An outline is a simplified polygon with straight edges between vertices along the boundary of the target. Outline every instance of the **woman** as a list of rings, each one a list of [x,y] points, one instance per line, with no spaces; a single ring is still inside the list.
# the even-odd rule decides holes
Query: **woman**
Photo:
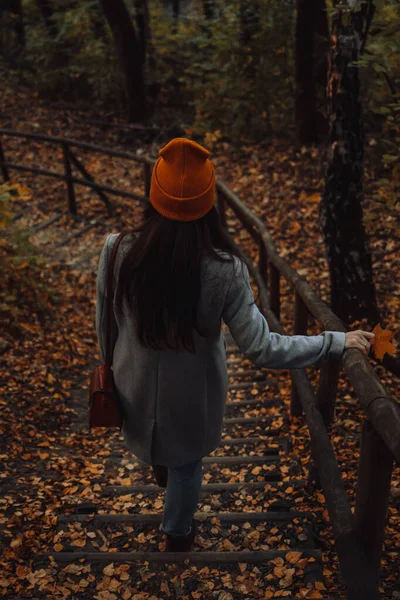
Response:
[[[127,445],[139,459],[153,466],[158,484],[167,488],[161,529],[167,536],[167,551],[187,551],[193,541],[196,523],[193,516],[198,504],[202,479],[202,457],[211,453],[220,443],[228,380],[224,335],[220,332],[223,318],[242,353],[257,366],[278,369],[308,367],[319,360],[340,357],[346,347],[360,348],[367,355],[374,338],[372,333],[362,331],[344,332],[326,331],[316,336],[283,336],[269,331],[268,323],[256,306],[250,285],[248,269],[240,259],[224,233],[215,206],[215,172],[207,150],[189,139],[175,138],[161,149],[152,173],[149,205],[145,210],[143,227],[122,238],[115,261],[112,336],[114,381],[124,412],[123,434]],[[100,257],[97,282],[96,326],[102,361],[105,357],[106,280],[112,247],[118,234],[111,234],[107,238]]]

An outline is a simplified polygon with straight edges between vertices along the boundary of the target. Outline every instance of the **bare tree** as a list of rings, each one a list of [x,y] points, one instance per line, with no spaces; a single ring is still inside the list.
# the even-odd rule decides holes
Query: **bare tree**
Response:
[[[325,189],[320,207],[320,220],[327,251],[331,285],[331,308],[345,323],[367,318],[376,323],[379,319],[372,273],[372,263],[362,217],[364,140],[364,129],[360,95],[359,67],[354,65],[363,51],[374,10],[372,0],[365,2],[335,0],[336,11],[333,16],[328,78],[328,92],[330,123],[330,136]]]

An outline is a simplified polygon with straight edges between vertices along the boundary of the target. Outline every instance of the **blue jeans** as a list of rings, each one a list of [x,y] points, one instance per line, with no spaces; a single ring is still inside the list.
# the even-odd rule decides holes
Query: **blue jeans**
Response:
[[[163,516],[161,528],[164,533],[177,537],[186,536],[190,531],[193,517],[199,502],[202,479],[202,458],[179,467],[173,468],[168,468],[168,480],[165,499]]]

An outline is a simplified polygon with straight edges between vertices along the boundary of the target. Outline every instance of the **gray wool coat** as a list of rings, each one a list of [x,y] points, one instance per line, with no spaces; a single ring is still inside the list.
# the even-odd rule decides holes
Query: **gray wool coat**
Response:
[[[115,384],[125,415],[122,431],[127,447],[141,460],[147,463],[176,467],[210,454],[220,443],[228,385],[225,339],[221,331],[222,320],[226,323],[240,350],[255,366],[276,369],[307,367],[320,360],[340,357],[345,347],[345,332],[326,331],[316,336],[284,336],[269,331],[268,323],[254,303],[247,266],[235,256],[234,263],[222,263],[211,257],[204,257],[202,267],[202,288],[199,309],[199,326],[202,332],[207,325],[208,337],[203,339],[195,330],[196,355],[182,349],[157,351],[140,345],[136,336],[133,317],[124,302],[122,314],[117,313],[114,306],[112,324],[113,370]],[[109,234],[100,255],[96,288],[96,325],[101,361],[105,360],[106,306],[106,282],[111,251],[118,234]],[[118,285],[118,273],[123,256],[134,238],[128,233],[119,244],[114,271],[116,285]]]

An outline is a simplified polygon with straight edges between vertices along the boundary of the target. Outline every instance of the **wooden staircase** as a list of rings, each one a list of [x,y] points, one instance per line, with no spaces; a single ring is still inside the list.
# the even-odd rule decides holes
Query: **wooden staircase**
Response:
[[[152,471],[148,465],[129,457],[121,437],[117,448],[105,459],[111,476],[127,465],[141,471],[141,481],[132,485],[104,485],[100,493],[102,500],[112,499],[115,507],[121,498],[126,502],[129,498],[159,496],[159,512],[104,512],[101,504],[84,503],[74,506],[74,513],[58,515],[54,544],[55,550],[38,555],[36,561],[48,560],[49,555],[59,562],[74,562],[84,559],[91,562],[114,563],[137,561],[151,563],[176,563],[186,561],[203,564],[260,563],[286,557],[295,562],[302,561],[309,579],[322,581],[321,552],[314,541],[315,519],[311,513],[298,512],[292,495],[285,492],[301,492],[304,482],[298,457],[290,454],[291,448],[288,417],[281,399],[276,396],[276,383],[265,369],[249,368],[249,361],[242,355],[224,325],[227,342],[229,389],[222,443],[220,447],[203,460],[203,479],[200,507],[195,514],[198,524],[198,531],[191,552],[169,553],[163,551],[162,541],[166,539],[160,528],[164,490],[154,484]],[[63,543],[66,531],[70,537],[82,540],[78,548],[68,542]],[[105,462],[102,457],[92,457],[90,463]],[[229,510],[214,510],[225,505]]]

